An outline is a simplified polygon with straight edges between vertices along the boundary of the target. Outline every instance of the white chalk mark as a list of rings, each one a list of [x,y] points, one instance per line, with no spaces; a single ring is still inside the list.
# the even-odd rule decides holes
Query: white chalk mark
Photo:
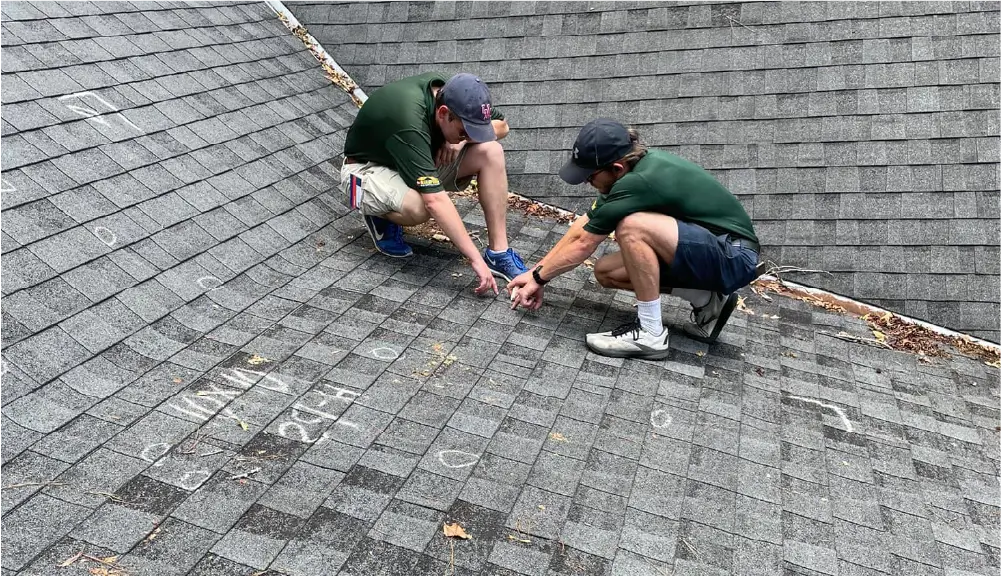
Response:
[[[139,457],[145,461],[153,463],[153,467],[159,467],[163,465],[163,462],[158,460],[169,451],[172,445],[168,443],[161,442],[148,445],[140,452]]]
[[[205,276],[197,279],[196,282],[202,289],[209,291],[213,291],[218,289],[222,287],[223,282],[218,278],[214,276]]]
[[[353,422],[348,421],[344,420],[338,420],[334,423],[336,424],[349,427],[356,430],[359,429],[359,425]]]
[[[109,247],[113,246],[117,241],[117,236],[108,228],[101,226],[97,226],[93,231],[94,235]]]
[[[371,350],[371,353],[376,359],[390,361],[398,359],[400,357],[398,353],[392,348],[383,346],[385,347],[378,347]]]
[[[814,404],[832,411],[836,413],[841,419],[845,427],[847,432],[851,433],[854,432],[852,425],[842,409],[838,406],[822,402],[814,399],[791,395],[787,395],[788,398]]]
[[[477,455],[459,450],[440,450],[437,455],[440,463],[447,467],[457,469],[468,467],[477,463],[480,457]]]
[[[310,437],[308,433],[302,425],[297,422],[285,422],[280,424],[278,428],[279,435],[288,439],[300,441],[309,444],[315,442]],[[287,431],[292,428],[295,428],[298,432],[298,436],[296,437],[291,436]]]
[[[328,383],[323,383],[323,386],[333,392],[333,399],[343,400],[350,403],[360,395],[360,393],[347,389],[335,386]],[[330,397],[332,395],[328,392],[325,392],[319,389],[315,389],[314,391],[324,396]]]
[[[4,360],[0,360],[0,377],[2,377],[9,371],[9,367],[7,362]]]
[[[208,470],[195,470],[193,471],[189,471],[184,473],[178,483],[179,483],[180,487],[186,490],[196,490],[203,483],[210,478],[211,474]],[[190,480],[194,477],[195,481]]]
[[[333,414],[321,411],[315,408],[309,407],[299,403],[292,407],[291,415],[293,419],[303,424],[312,425],[320,423],[324,418],[335,422],[339,416]],[[316,418],[306,418],[301,415],[304,413],[316,416]]]
[[[652,412],[650,416],[651,425],[655,428],[666,428],[672,423],[673,419],[667,411],[662,409],[657,409]]]
[[[0,193],[8,192],[12,192],[16,191],[16,187],[11,184],[5,179],[0,179]]]
[[[224,373],[222,377],[236,386],[245,389],[249,389],[255,384],[254,379],[248,375],[254,375],[264,378],[256,383],[257,386],[268,390],[290,395],[291,391],[287,384],[277,377],[267,373],[253,370],[238,368],[232,368],[232,375]]]
[[[58,100],[62,101],[71,98],[77,98],[86,105],[83,99],[86,97],[92,97],[107,109],[105,112],[100,112],[93,108],[84,105],[70,104],[66,104],[67,108],[89,119],[109,127],[109,124],[105,118],[106,115],[117,116],[121,121],[135,129],[139,134],[144,134],[145,132],[122,114],[117,107],[91,91],[85,91],[66,95],[59,97]],[[108,114],[109,110],[112,114]]]

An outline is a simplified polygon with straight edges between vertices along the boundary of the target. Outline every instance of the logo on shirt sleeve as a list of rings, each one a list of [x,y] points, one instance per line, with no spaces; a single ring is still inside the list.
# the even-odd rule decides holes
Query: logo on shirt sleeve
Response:
[[[594,210],[596,208],[597,204],[597,200],[596,200],[592,203],[591,210]]]
[[[416,179],[417,187],[422,188],[429,188],[433,187],[440,186],[440,181],[437,177],[431,176],[421,176]]]

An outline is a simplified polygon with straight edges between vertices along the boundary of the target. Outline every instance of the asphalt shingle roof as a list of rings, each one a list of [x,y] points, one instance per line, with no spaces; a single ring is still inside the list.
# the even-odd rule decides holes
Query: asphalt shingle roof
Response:
[[[602,115],[637,126],[644,141],[702,164],[736,194],[754,221],[767,257],[781,264],[831,273],[800,275],[802,282],[999,343],[999,184],[997,175],[999,123],[999,2],[756,2],[732,3],[658,2],[444,2],[340,3],[291,2],[289,7],[362,87],[367,91],[419,70],[468,71],[483,76],[513,129],[504,142],[512,189],[529,197],[583,213],[594,196],[589,186],[570,187],[555,177],[581,125]]]

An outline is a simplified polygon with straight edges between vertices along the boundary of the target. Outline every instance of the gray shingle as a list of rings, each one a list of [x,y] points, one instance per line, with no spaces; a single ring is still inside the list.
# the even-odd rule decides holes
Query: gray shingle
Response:
[[[32,252],[58,272],[64,272],[108,252],[108,246],[92,233],[83,227],[77,227],[32,244],[29,248]]]
[[[19,368],[32,376],[41,382],[46,382],[86,359],[89,355],[83,347],[77,343],[58,327],[53,327],[13,345],[5,350],[5,357]]]

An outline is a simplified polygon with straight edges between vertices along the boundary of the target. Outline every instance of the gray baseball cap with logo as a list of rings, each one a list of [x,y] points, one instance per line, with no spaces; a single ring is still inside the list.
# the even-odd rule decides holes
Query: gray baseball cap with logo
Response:
[[[442,89],[442,101],[452,113],[459,117],[470,140],[477,143],[497,140],[496,134],[491,123],[492,107],[490,92],[486,84],[477,76],[467,73],[459,73],[448,80]]]
[[[627,155],[633,147],[627,128],[616,120],[600,118],[587,123],[581,130],[573,146],[571,157],[559,172],[559,177],[569,184],[582,184],[597,170],[608,166]]]

